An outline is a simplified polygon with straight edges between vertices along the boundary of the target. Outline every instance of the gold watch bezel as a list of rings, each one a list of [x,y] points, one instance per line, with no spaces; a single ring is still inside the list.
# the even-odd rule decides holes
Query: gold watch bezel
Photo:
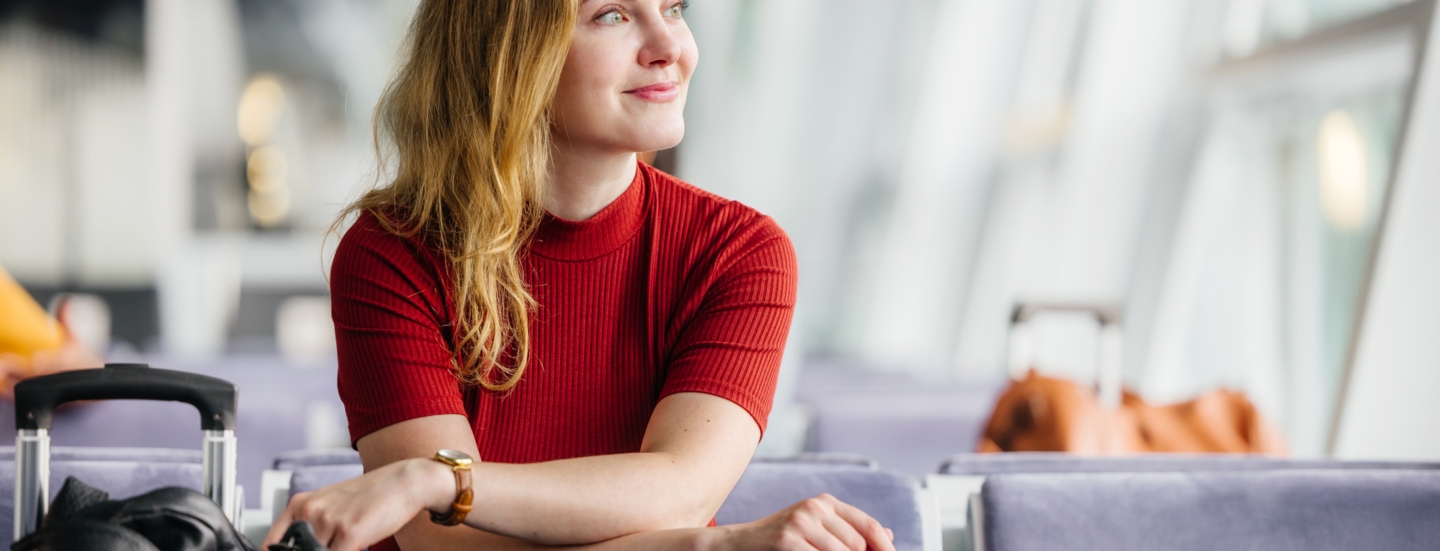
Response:
[[[433,458],[454,468],[469,468],[474,462],[473,458],[467,454],[451,449],[439,449]]]

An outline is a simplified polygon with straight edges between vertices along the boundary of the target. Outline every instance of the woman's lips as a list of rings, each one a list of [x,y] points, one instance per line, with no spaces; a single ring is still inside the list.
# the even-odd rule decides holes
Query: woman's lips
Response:
[[[668,102],[677,98],[679,93],[678,85],[674,82],[662,82],[623,92],[645,101],[658,102]]]

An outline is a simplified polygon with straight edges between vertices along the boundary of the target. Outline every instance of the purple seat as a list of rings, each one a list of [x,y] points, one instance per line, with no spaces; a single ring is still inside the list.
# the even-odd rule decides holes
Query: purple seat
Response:
[[[962,454],[953,456],[941,464],[938,472],[942,474],[980,476],[1020,473],[1147,472],[1240,471],[1267,470],[1328,469],[1359,469],[1366,470],[1389,469],[1420,470],[1440,470],[1440,463],[1287,459],[1248,455],[1222,454],[1152,454],[1118,457],[1098,457],[1046,452],[1013,452],[992,454]]]
[[[806,451],[851,453],[875,459],[883,468],[921,477],[932,472],[937,461],[955,453],[975,449],[1000,387],[918,379],[899,373],[838,364],[815,359],[802,375],[797,401],[807,407],[812,415]]]
[[[1114,551],[1166,550],[1261,549],[1272,551],[1335,551],[1361,549],[1412,551],[1440,549],[1440,472],[1401,470],[1329,470],[1048,474],[1004,474],[989,477],[981,493],[982,547],[985,551],[1070,551],[1076,549],[1104,549]]]
[[[126,498],[162,487],[179,486],[200,491],[202,478],[201,453],[197,451],[165,449],[115,448],[78,448],[54,447],[51,454],[50,499],[54,498],[68,476],[73,476],[90,485],[110,493],[112,498]],[[0,526],[0,541],[11,541],[13,537],[15,478],[14,448],[0,448],[0,493]]]
[[[338,449],[304,450],[296,450],[283,453],[276,457],[273,463],[273,470],[295,471],[304,467],[331,465],[360,465],[361,461],[358,452],[347,448]]]
[[[291,476],[290,487],[290,497],[306,492],[314,491],[329,485],[361,476],[364,472],[363,466],[357,463],[351,464],[337,464],[302,466],[294,470]]]
[[[857,454],[838,452],[803,452],[792,457],[779,458],[775,457],[756,457],[752,459],[752,464],[759,463],[778,463],[789,464],[793,463],[816,464],[822,464],[859,467],[872,470],[876,470],[879,466],[877,462],[867,457]]]
[[[914,479],[906,475],[853,464],[772,461],[751,463],[716,515],[716,522],[721,525],[744,523],[766,517],[804,499],[827,493],[866,512],[894,532],[896,549],[900,551],[918,551],[924,548],[924,529],[921,516],[918,485]]]
[[[54,446],[50,450],[51,461],[140,461],[154,463],[189,463],[200,464],[204,458],[200,450],[190,450],[159,448],[101,448]],[[0,460],[13,462],[15,451],[13,446],[0,447]]]

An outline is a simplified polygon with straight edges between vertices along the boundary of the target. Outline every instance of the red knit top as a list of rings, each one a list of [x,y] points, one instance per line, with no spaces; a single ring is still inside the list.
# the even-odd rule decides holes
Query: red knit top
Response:
[[[790,241],[773,220],[739,203],[715,196],[641,163],[632,184],[617,200],[590,219],[576,223],[547,215],[523,260],[527,282],[538,304],[531,321],[531,361],[517,386],[506,395],[459,384],[451,369],[455,351],[453,283],[447,262],[420,238],[401,238],[382,229],[373,214],[364,213],[342,238],[332,266],[331,291],[339,360],[339,391],[345,405],[352,441],[403,420],[442,414],[462,414],[470,420],[480,454],[485,461],[520,463],[638,451],[651,413],[661,398],[679,392],[701,392],[725,398],[744,408],[764,431],[796,296],[796,262]]]

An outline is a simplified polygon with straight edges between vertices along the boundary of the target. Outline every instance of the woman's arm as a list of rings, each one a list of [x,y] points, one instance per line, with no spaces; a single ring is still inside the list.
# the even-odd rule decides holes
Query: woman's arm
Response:
[[[294,497],[265,540],[267,546],[279,539],[294,519],[311,521],[316,538],[333,551],[357,551],[408,523],[404,530],[421,532],[424,541],[417,544],[423,549],[506,551],[550,551],[556,548],[463,527],[443,527],[433,524],[418,503],[428,499],[442,504],[442,480],[454,482],[448,469],[428,460],[408,459],[385,466],[362,477]],[[748,523],[711,528],[689,528],[640,532],[593,544],[565,548],[574,551],[894,551],[892,533],[862,511],[825,494],[795,504],[768,517]]]
[[[447,511],[456,492],[449,468],[428,459],[439,448],[450,448],[478,456],[468,422],[461,416],[434,416],[399,423],[365,437],[358,443],[369,474],[293,500],[271,532],[276,539],[293,518],[311,521],[321,539],[342,543],[338,549],[360,548],[393,533],[403,549],[524,549],[536,544],[590,544],[603,541],[602,549],[629,548],[679,549],[714,548],[715,542],[764,541],[783,536],[825,551],[857,548],[839,542],[859,542],[859,549],[890,550],[886,530],[866,514],[826,496],[798,503],[787,517],[725,530],[700,530],[716,512],[749,461],[760,432],[753,419],[743,409],[722,398],[696,393],[679,393],[663,399],[655,409],[640,452],[530,464],[477,463],[473,475],[474,507],[465,524],[478,530],[434,525],[424,511]]]
[[[638,532],[706,526],[742,473],[759,439],[759,427],[746,411],[727,400],[705,394],[680,393],[661,400],[652,415],[639,452],[527,464],[487,463],[478,453],[469,422],[461,416],[434,416],[398,423],[363,438],[357,443],[367,471],[407,458],[430,458],[439,448],[457,449],[482,460],[473,467],[474,507],[466,522],[474,528],[544,544],[587,544]],[[435,510],[446,510],[455,493],[453,477],[440,469],[441,476],[436,479],[445,501]],[[403,544],[411,541],[413,530],[402,530],[397,539]]]

